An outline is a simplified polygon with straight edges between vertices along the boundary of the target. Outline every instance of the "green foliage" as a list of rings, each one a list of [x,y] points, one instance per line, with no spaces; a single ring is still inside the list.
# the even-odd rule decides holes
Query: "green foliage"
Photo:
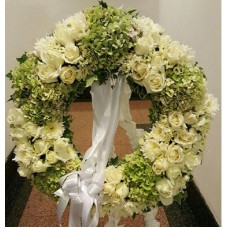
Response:
[[[120,164],[120,161],[117,155],[115,158],[113,158],[109,159],[107,167],[108,166],[112,166],[110,165],[116,166]]]
[[[12,72],[11,70],[10,72],[6,74],[6,77],[10,79],[8,80],[12,80],[13,77]]]
[[[172,68],[166,70],[166,75],[167,79],[169,79],[175,83],[166,86],[160,93],[154,93],[151,97],[153,107],[150,111],[150,117],[151,121],[159,120],[159,115],[163,114],[167,114],[173,111],[179,111],[183,112],[194,109],[193,108],[201,105],[204,97],[205,97],[206,87],[205,75],[202,69],[203,68],[195,67],[192,69],[185,67],[178,66],[179,71],[175,70],[177,67]]]
[[[127,81],[131,89],[132,93],[134,93],[138,95],[141,99],[147,100],[151,98],[151,94],[148,94],[144,86],[142,86],[134,82],[134,79],[131,77],[127,77]]]
[[[153,172],[152,167],[150,161],[143,156],[140,150],[135,150],[134,154],[126,155],[124,161],[123,160],[124,165],[124,169],[123,174],[126,182],[129,188],[129,194],[128,196],[131,201],[135,202],[139,202],[149,206],[151,206],[155,205],[158,199],[158,193],[156,189],[155,184],[161,177],[158,176]]]
[[[70,139],[70,143],[72,143],[73,139],[73,133],[74,135],[73,131],[70,130],[70,125],[72,122],[73,121],[72,116],[68,115],[69,116],[64,116],[63,118],[63,122],[65,129],[64,134],[63,132],[63,137],[66,138]]]
[[[132,219],[135,219],[137,215],[135,212],[134,212],[132,216]]]
[[[26,59],[22,57],[24,61],[17,67],[13,71],[8,77],[12,80],[12,87],[15,91],[12,96],[12,100],[25,112],[27,119],[39,125],[45,125],[47,122],[56,120],[61,121],[65,112],[67,112],[71,103],[81,94],[83,94],[86,85],[86,81],[79,81],[75,80],[71,86],[60,81],[53,83],[42,83],[38,76],[38,60],[35,56],[31,56]],[[68,133],[69,137],[72,137],[69,131]]]
[[[132,49],[134,45],[135,40],[128,35],[133,29],[132,24],[132,12],[130,13],[124,11],[120,9],[109,6],[104,2],[100,0],[100,5],[94,7],[86,10],[85,13],[88,26],[88,32],[82,39],[79,43],[80,49],[84,53],[84,57],[89,60],[88,67],[91,75],[97,75],[97,73],[105,78],[103,79],[99,78],[99,83],[104,83],[107,75],[109,76],[115,72],[117,72],[123,61],[125,57]],[[103,72],[99,74],[99,70],[102,70]]]
[[[82,81],[79,81],[75,80],[73,84],[72,83],[71,87],[69,91],[68,98],[68,105],[69,105],[73,102],[77,100],[78,96],[79,98],[81,94],[82,95],[86,87],[86,81],[80,80]]]
[[[144,209],[143,212],[144,213],[150,212],[152,210],[150,209],[152,208],[148,207]]]
[[[28,58],[28,57],[26,53],[26,51],[20,58],[16,58],[17,61],[21,64],[25,62]]]
[[[107,3],[101,0],[99,2],[99,4],[104,8],[108,8],[108,7]]]
[[[184,191],[178,194],[179,195],[174,196],[174,201],[175,201],[180,205],[186,200],[187,196],[188,196],[187,191]]]

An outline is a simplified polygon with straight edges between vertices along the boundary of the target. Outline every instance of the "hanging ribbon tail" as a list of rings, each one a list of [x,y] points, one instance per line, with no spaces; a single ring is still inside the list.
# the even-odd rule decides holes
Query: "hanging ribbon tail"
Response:
[[[156,220],[156,216],[158,211],[158,207],[154,207],[156,208],[151,208],[151,211],[147,212],[142,215],[144,215],[145,227],[160,227],[160,223]]]
[[[70,209],[69,223],[68,226],[71,227],[80,227],[82,226],[80,218],[82,217],[82,202],[78,202],[78,200],[71,200]]]
[[[132,122],[132,117],[130,112],[130,108],[129,101],[132,93],[130,88],[126,80],[124,82],[123,90],[121,94],[120,106],[120,110],[119,125],[125,130],[127,135],[129,138],[132,149],[136,149],[137,148],[139,144],[138,143],[139,138],[144,134],[144,130],[142,129],[138,129],[136,128],[136,124],[133,120]]]
[[[120,222],[120,217],[116,215],[112,214],[109,216],[107,223],[103,226],[106,227],[124,227],[122,226],[118,226],[119,220]]]
[[[63,189],[60,189],[58,190],[54,193],[55,195],[60,197],[58,204],[57,215],[58,221],[58,223],[61,227],[61,219],[64,212],[68,204],[69,200],[69,198],[64,196],[64,194],[62,190]]]

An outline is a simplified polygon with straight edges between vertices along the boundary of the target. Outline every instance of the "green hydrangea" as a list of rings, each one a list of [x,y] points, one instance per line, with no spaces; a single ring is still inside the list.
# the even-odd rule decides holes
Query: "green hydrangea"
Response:
[[[196,66],[192,68],[183,67],[178,66],[166,70],[166,86],[161,92],[157,93],[151,95],[152,107],[150,110],[150,118],[152,122],[154,122],[159,119],[161,114],[167,114],[173,111],[179,111],[184,112],[190,110],[194,110],[194,106],[195,107],[201,106],[205,96],[206,90],[206,78],[202,68]]]
[[[12,83],[12,87],[15,91],[11,98],[16,104],[16,106],[20,107],[23,111],[28,119],[34,123],[41,125],[43,125],[47,122],[56,120],[61,121],[65,112],[67,112],[72,101],[76,98],[78,93],[82,93],[85,87],[85,81],[76,81],[71,85],[65,84],[61,81],[54,83],[42,83],[38,76],[38,60],[34,55],[29,55],[21,64],[12,71],[11,76]]]
[[[78,170],[80,166],[81,160],[77,158],[75,160],[71,160],[64,163],[60,161],[59,161],[54,165],[46,170],[46,172],[39,173],[35,173],[33,176],[33,184],[43,193],[48,195],[56,200],[57,200],[57,197],[55,197],[54,192],[58,190],[61,187],[59,183],[60,178],[68,173]]]
[[[102,74],[103,77],[117,72],[123,61],[128,53],[133,49],[134,43],[134,39],[129,35],[133,29],[132,24],[133,11],[129,12],[125,12],[124,10],[112,7],[105,4],[100,4],[100,5],[90,8],[85,11],[86,18],[88,26],[88,31],[79,44],[81,50],[86,59],[90,59],[88,66],[90,69],[90,73],[95,75]]]
[[[152,206],[155,205],[158,200],[159,195],[156,189],[155,184],[161,177],[157,176],[152,170],[152,166],[149,160],[143,156],[140,150],[135,150],[134,154],[126,155],[124,161],[124,167],[123,172],[124,178],[129,188],[129,194],[128,196],[130,201],[143,203],[148,206]]]

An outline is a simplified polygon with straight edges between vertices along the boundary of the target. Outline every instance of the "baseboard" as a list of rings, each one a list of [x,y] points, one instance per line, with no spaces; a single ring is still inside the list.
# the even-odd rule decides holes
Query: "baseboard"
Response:
[[[175,227],[219,227],[219,226],[211,211],[199,190],[194,181],[193,181],[188,184],[187,193],[188,191],[188,196],[185,202],[184,202],[180,205],[176,203],[176,202],[169,206],[165,208],[166,215],[168,219],[170,226]]]
[[[15,157],[14,156],[13,150],[8,157],[6,162],[5,165],[5,226],[8,227],[17,227],[19,223],[27,202],[32,189],[32,186],[30,181],[23,177],[20,177],[17,171],[18,166],[16,162],[15,162],[11,160]]]

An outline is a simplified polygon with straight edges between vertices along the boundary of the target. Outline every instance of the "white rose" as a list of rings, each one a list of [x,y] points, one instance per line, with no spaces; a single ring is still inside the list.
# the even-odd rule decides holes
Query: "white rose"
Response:
[[[46,162],[49,164],[55,164],[58,160],[55,153],[56,152],[50,151],[46,153]]]
[[[104,194],[106,194],[110,196],[115,192],[115,185],[110,183],[105,183],[104,186]]]
[[[122,198],[123,198],[123,199],[127,197],[129,193],[129,189],[126,184],[121,182],[122,183],[119,183],[116,187],[116,194]]]
[[[172,204],[173,200],[173,186],[171,182],[166,178],[164,178],[162,179],[156,183],[156,188],[159,193],[159,197],[161,201],[163,204],[163,205],[167,206],[171,204]]]
[[[189,152],[189,153],[185,155],[185,159],[184,163],[186,167],[190,170],[192,170],[196,167],[201,164],[201,157],[198,155],[192,154],[194,153]]]
[[[18,169],[17,170],[19,174],[21,177],[25,177],[30,178],[31,174],[31,170],[24,165],[24,164],[20,162],[19,165]]]
[[[175,111],[171,113],[170,112],[168,119],[171,126],[175,129],[179,129],[184,123],[184,117],[181,112]]]
[[[64,57],[65,62],[72,64],[76,64],[81,58],[80,56],[79,49],[78,47],[73,44],[75,43],[70,43],[66,45],[65,52],[65,59]]]
[[[193,145],[197,140],[197,134],[193,131],[190,130],[189,132],[184,130],[182,131],[178,131],[175,136],[174,141],[179,144],[185,148],[187,148],[192,147],[192,143]]]
[[[120,182],[122,178],[122,174],[120,173],[118,169],[113,166],[110,166],[106,168],[105,171],[105,181],[108,183],[116,184],[120,183]]]
[[[10,109],[8,115],[7,120],[9,124],[11,124],[15,126],[19,126],[24,124],[25,122],[24,114],[23,113],[21,109],[19,108],[12,108],[14,109]]]
[[[172,41],[169,45],[168,47],[167,54],[166,56],[168,60],[169,60],[171,64],[175,64],[180,60],[183,55],[183,50],[181,44],[177,41]]]
[[[64,56],[61,52],[54,50],[46,50],[48,51],[43,51],[41,54],[41,60],[48,65],[56,69],[56,70],[60,68],[64,62]]]
[[[28,123],[25,123],[24,127],[26,135],[29,137],[39,138],[37,137],[39,137],[41,128],[36,124],[35,124],[31,122],[26,122]]]
[[[72,84],[74,81],[76,77],[76,68],[74,67],[69,66],[67,67],[63,67],[61,70],[60,74],[60,78],[64,83],[68,84]]]
[[[168,35],[162,35],[164,36],[160,36],[159,42],[158,42],[160,50],[160,52],[164,52],[162,51],[167,50],[168,47],[172,40],[170,36]]]
[[[181,176],[182,173],[180,167],[176,166],[172,166],[171,168],[170,166],[166,172],[167,177],[172,181],[176,179],[177,177]]]
[[[55,67],[48,65],[44,64],[40,64],[38,67],[38,75],[40,79],[41,79],[43,83],[51,83],[56,82],[58,81],[58,77],[60,73],[59,70],[58,71]]]
[[[156,175],[160,175],[166,171],[168,169],[169,165],[166,159],[164,158],[160,158],[156,160],[155,161],[152,166],[152,168],[154,172]]]
[[[54,151],[56,154],[57,159],[63,161],[64,163],[69,160],[74,159],[76,156],[76,154],[71,144],[69,144],[69,139],[65,138],[59,138],[61,139],[57,139],[54,143]]]
[[[201,116],[196,124],[193,125],[193,127],[200,127],[204,125],[210,121],[206,119],[205,116]]]
[[[151,47],[152,46],[148,39],[145,37],[140,37],[142,38],[138,38],[137,43],[135,47],[135,51],[137,55],[145,55],[149,54]]]
[[[186,124],[192,125],[197,123],[198,121],[198,117],[195,112],[194,114],[192,111],[188,112],[184,115],[184,120]]]
[[[169,128],[165,122],[164,124],[158,123],[160,124],[156,124],[155,128],[154,126],[153,128],[150,134],[151,134],[152,138],[153,138],[157,141],[162,141],[169,142],[172,136],[172,129],[170,127]]]
[[[156,54],[153,59],[153,61],[152,65],[156,67],[161,67],[165,65],[167,65],[167,61],[165,60],[163,56],[160,56]]]
[[[147,74],[149,70],[149,65],[136,59],[137,60],[134,60],[131,66],[133,71],[132,76],[135,81],[140,84]]]
[[[31,167],[34,173],[35,172],[40,173],[41,172],[45,172],[46,170],[49,166],[46,164],[41,161],[43,160],[39,160],[35,162],[34,162]]]
[[[17,127],[19,128],[11,128],[11,134],[10,134],[13,139],[17,141],[23,141],[27,139],[24,129]]]
[[[165,85],[165,76],[163,72],[159,72],[159,71],[155,69],[151,69],[145,77],[144,82],[143,80],[143,85],[144,85],[147,91],[147,93],[155,93],[160,92],[164,89]]]
[[[38,156],[42,156],[40,155],[46,154],[51,146],[50,143],[40,139],[38,141],[37,139],[33,145],[35,150],[35,151],[37,155]]]
[[[167,159],[171,164],[180,163],[183,161],[184,157],[183,151],[182,147],[181,147],[177,145],[173,145],[171,144],[168,148],[166,155]]]

